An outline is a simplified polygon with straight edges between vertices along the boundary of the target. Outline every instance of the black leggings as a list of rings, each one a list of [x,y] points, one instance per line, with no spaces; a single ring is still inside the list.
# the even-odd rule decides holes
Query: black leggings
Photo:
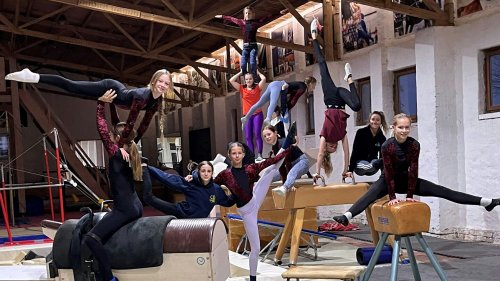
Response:
[[[448,188],[438,185],[426,180],[418,178],[416,186],[415,195],[424,196],[429,196],[441,198],[460,204],[473,205],[480,205],[480,201],[481,197],[479,197],[464,193],[452,190]],[[372,184],[367,192],[355,203],[351,207],[348,211],[351,212],[353,217],[365,210],[369,205],[378,199],[388,195],[388,188],[384,176],[381,176],[376,182]],[[396,184],[396,193],[405,194],[407,191],[407,184]]]
[[[187,218],[184,214],[179,211],[176,204],[162,200],[152,194],[152,185],[150,176],[149,171],[147,167],[143,167],[143,198],[146,203],[156,209],[162,212],[167,215],[171,215],[177,218]]]
[[[111,280],[113,276],[111,269],[111,262],[103,246],[104,243],[119,229],[126,224],[139,218],[142,216],[142,205],[136,194],[134,198],[130,203],[130,207],[126,211],[117,209],[114,209],[108,213],[85,235],[82,243],[86,245],[90,250],[95,259],[98,261],[100,271],[104,279],[102,280]]]
[[[349,83],[350,91],[342,87],[337,87],[333,81],[330,75],[326,61],[321,51],[319,44],[317,40],[313,40],[313,45],[315,53],[320,69],[321,81],[323,93],[327,99],[332,100],[334,104],[332,105],[342,105],[347,104],[352,110],[356,112],[361,109],[361,103],[354,83]]]
[[[112,79],[106,79],[98,81],[73,81],[57,75],[44,74],[40,74],[40,78],[39,83],[43,83],[51,85],[58,87],[67,91],[69,96],[73,96],[85,99],[89,99],[96,100],[104,94],[107,90],[111,89],[115,90],[117,96],[113,102],[117,104],[122,104],[127,101],[121,99],[125,97],[122,96],[123,92],[128,89],[120,82]]]

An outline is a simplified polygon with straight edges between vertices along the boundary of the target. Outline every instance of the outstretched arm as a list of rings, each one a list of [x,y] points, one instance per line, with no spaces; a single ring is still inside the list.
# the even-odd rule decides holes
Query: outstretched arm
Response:
[[[147,166],[151,176],[163,184],[170,189],[180,192],[184,193],[186,189],[186,181],[181,177],[176,175],[168,174],[162,171],[157,168],[151,166]]]

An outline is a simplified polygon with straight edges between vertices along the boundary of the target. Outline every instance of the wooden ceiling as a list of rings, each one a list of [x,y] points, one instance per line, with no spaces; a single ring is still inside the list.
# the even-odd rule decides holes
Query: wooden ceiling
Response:
[[[202,57],[210,57],[212,52],[242,37],[239,28],[225,24],[214,16],[218,14],[232,15],[241,19],[243,8],[248,5],[253,5],[257,18],[272,14],[279,16],[279,12],[285,8],[298,7],[309,1],[302,0],[245,0],[223,1],[199,0],[95,0],[2,0],[0,4],[0,56],[14,58],[21,67],[28,65],[31,67],[46,66],[50,68],[63,69],[99,77],[112,77],[131,84],[146,84],[154,70],[165,68],[174,71],[188,65],[228,72],[235,72],[224,67],[197,63],[196,60]],[[431,5],[432,10],[423,10],[397,4],[383,0],[362,0],[358,3],[390,10],[404,9],[404,13],[418,15],[424,18],[447,20],[446,15]],[[301,45],[275,41],[261,36],[258,41],[276,46],[281,46],[307,52],[312,51]],[[339,1],[317,0],[330,3]],[[426,4],[432,0],[424,0]]]

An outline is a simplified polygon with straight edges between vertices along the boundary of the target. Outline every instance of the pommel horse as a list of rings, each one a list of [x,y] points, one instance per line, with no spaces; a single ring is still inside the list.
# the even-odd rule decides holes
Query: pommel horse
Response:
[[[301,230],[303,225],[304,211],[306,207],[326,206],[330,205],[351,204],[355,202],[368,190],[369,186],[367,183],[350,183],[334,184],[326,186],[316,186],[309,183],[307,184],[296,182],[296,191],[287,192],[285,196],[279,196],[273,192],[273,198],[276,209],[289,209],[289,213],[286,220],[284,230],[277,249],[274,260],[276,264],[282,264],[281,260],[289,240],[291,239],[289,265],[295,265],[297,261]],[[372,220],[368,219],[374,244],[379,241],[378,233],[374,230]],[[372,218],[368,207],[366,213],[366,218]]]
[[[422,232],[428,232],[430,225],[430,219],[431,211],[427,204],[420,202],[401,202],[391,206],[388,205],[388,201],[380,201],[375,203],[370,207],[372,212],[375,231],[376,230],[382,233],[382,238],[378,243],[372,256],[362,280],[368,281],[372,273],[381,251],[389,235],[395,235],[391,268],[390,281],[397,281],[398,257],[402,239],[407,247],[410,263],[415,280],[421,280],[416,260],[410,240],[410,236],[415,236],[437,273],[441,281],[447,281],[446,275],[432,251],[422,235]]]

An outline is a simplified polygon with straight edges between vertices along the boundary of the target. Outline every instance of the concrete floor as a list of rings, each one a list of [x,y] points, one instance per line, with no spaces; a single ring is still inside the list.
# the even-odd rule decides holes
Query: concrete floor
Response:
[[[426,240],[435,253],[449,280],[499,280],[500,266],[500,245],[492,244],[455,241],[426,236]],[[341,236],[335,241],[324,239],[320,239],[321,246],[318,250],[318,260],[312,260],[312,250],[300,255],[298,261],[298,265],[357,265],[355,254],[357,248],[373,246],[368,240],[368,229],[362,226],[360,231],[344,232],[338,232]],[[53,280],[47,278],[44,264],[6,265],[0,266],[0,280]],[[6,260],[15,260],[17,252],[31,249],[41,254],[50,252],[51,244],[44,243],[26,246],[0,246],[0,263],[9,264]],[[231,276],[230,281],[239,281],[248,280],[248,257],[230,252],[231,270]],[[274,266],[272,253],[267,260],[259,264],[258,281],[282,280],[281,273],[285,271],[287,266]],[[422,280],[430,281],[440,280],[423,252],[417,251],[416,255]],[[390,273],[390,265],[377,265],[370,280],[388,280]],[[398,280],[414,280],[410,265],[399,265]],[[37,227],[30,226],[25,229],[14,229],[15,235],[31,235],[39,233]],[[418,251],[420,245],[413,239],[412,244]],[[287,254],[284,255],[283,264],[287,263]],[[0,236],[5,236],[5,231],[0,229]]]

